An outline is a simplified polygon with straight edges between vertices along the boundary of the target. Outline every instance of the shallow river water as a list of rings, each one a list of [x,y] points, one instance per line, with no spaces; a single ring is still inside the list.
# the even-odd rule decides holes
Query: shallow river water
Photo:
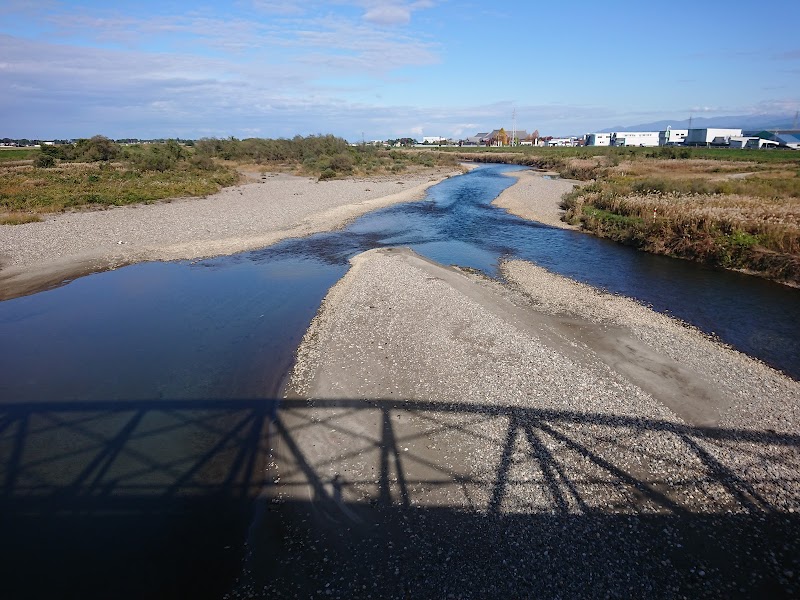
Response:
[[[399,205],[367,214],[342,230],[284,242],[262,250],[208,260],[141,264],[78,279],[60,288],[0,303],[0,474],[4,485],[0,500],[0,561],[3,586],[23,597],[25,589],[61,597],[220,597],[239,573],[246,550],[246,533],[263,482],[258,478],[268,454],[266,430],[294,351],[327,290],[347,271],[349,257],[374,247],[403,245],[441,263],[473,267],[496,277],[498,260],[506,256],[530,260],[555,272],[639,300],[718,336],[721,340],[800,379],[800,291],[758,279],[643,253],[591,236],[527,222],[489,205],[514,180],[501,174],[517,168],[490,164],[430,188],[427,201]]]

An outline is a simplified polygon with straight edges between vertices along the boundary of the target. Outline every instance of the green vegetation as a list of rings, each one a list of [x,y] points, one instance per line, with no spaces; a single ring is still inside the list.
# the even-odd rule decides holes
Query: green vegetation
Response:
[[[39,154],[39,150],[32,148],[0,148],[0,165],[5,162],[14,161],[22,161],[31,159]]]
[[[284,169],[301,174],[316,176],[322,180],[355,175],[369,175],[387,173],[399,173],[418,167],[455,166],[459,159],[454,155],[422,151],[410,151],[380,148],[370,145],[350,146],[345,140],[329,135],[303,137],[297,136],[292,139],[211,139],[199,140],[194,147],[198,156],[231,161],[254,163],[266,169]]]
[[[73,143],[43,146],[39,149],[0,150],[0,196],[0,224],[16,224],[39,220],[37,214],[91,206],[104,206],[151,202],[171,197],[208,195],[240,180],[239,171],[248,170],[253,164],[261,171],[278,170],[318,177],[322,180],[354,175],[395,174],[410,170],[441,165],[454,166],[459,162],[456,156],[378,148],[371,146],[350,146],[345,140],[329,135],[286,139],[204,139],[191,144],[182,144],[173,139],[157,143],[121,145],[103,136],[96,136]]]
[[[58,211],[92,205],[119,205],[154,201],[170,197],[206,195],[218,191],[221,187],[235,183],[240,176],[233,168],[195,157],[175,141],[163,143],[124,147],[103,136],[96,136],[73,144],[45,146],[38,150],[23,150],[31,160],[0,163],[0,221],[4,224],[16,224],[40,220],[37,213]]]

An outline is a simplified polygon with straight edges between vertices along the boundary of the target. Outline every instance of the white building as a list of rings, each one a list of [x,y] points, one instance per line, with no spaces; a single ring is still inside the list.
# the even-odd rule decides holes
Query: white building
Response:
[[[615,132],[611,134],[611,146],[659,146],[659,132]]]
[[[547,141],[547,146],[552,147],[559,147],[563,146],[570,147],[577,145],[577,138],[571,137],[566,138],[553,138]]]
[[[751,136],[731,136],[729,140],[730,148],[741,149],[747,148],[748,149],[753,149],[776,148],[780,145],[778,142]]]
[[[689,129],[672,129],[669,127],[664,131],[659,132],[659,146],[676,145],[683,145],[688,134]]]
[[[590,133],[586,135],[586,146],[609,146],[611,143],[611,133]]]
[[[438,136],[424,136],[422,142],[424,144],[438,144],[446,142],[446,138]]]
[[[694,146],[710,146],[715,145],[717,146],[728,145],[732,137],[742,137],[742,129],[720,128],[704,128],[702,129],[690,129],[685,141],[685,145]]]

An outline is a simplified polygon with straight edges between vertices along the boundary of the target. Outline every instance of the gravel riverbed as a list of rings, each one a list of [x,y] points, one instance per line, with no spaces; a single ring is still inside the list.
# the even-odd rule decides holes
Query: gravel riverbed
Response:
[[[511,287],[438,265],[406,250],[383,249],[356,256],[351,271],[331,291],[302,344],[274,443],[277,484],[271,488],[285,544],[274,579],[262,589],[287,595],[414,597],[744,597],[761,594],[789,597],[799,594],[800,500],[797,413],[800,384],[672,320],[624,298],[609,296],[520,261],[504,265]]]

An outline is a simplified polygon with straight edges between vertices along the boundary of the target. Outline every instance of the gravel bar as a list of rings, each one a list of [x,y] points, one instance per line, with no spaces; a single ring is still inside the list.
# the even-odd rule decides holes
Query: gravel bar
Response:
[[[254,543],[254,565],[270,576],[245,578],[234,596],[474,598],[503,597],[796,597],[800,592],[800,509],[798,412],[800,384],[680,323],[625,298],[613,297],[518,260],[503,265],[510,286],[437,264],[404,249],[380,249],[356,256],[347,275],[332,288],[302,343],[285,401],[275,420],[270,519]],[[259,548],[271,548],[272,563],[258,563]]]
[[[539,222],[554,227],[565,229],[578,229],[560,220],[564,212],[560,207],[561,199],[564,194],[573,190],[575,186],[581,183],[573,180],[561,179],[558,175],[527,170],[528,171],[513,171],[505,174],[517,179],[516,183],[505,190],[491,204],[506,209],[511,213],[523,218]]]

